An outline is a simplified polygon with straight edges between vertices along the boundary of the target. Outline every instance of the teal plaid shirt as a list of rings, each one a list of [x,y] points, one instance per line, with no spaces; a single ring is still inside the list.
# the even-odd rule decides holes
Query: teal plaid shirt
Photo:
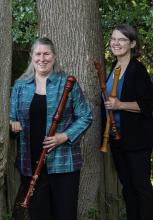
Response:
[[[60,121],[58,125],[57,132],[64,132],[68,137],[68,141],[65,143],[60,145],[54,150],[47,154],[46,163],[47,163],[48,173],[57,173],[72,172],[81,168],[82,164],[81,152],[80,147],[80,139],[83,134],[91,123],[92,119],[91,111],[88,104],[85,100],[84,96],[80,87],[78,83],[76,82],[73,87],[72,91],[70,93]],[[23,130],[19,133],[19,140],[17,158],[17,164],[21,174],[27,176],[32,176],[31,164],[30,143],[30,135],[29,108],[35,92],[35,85],[34,78],[32,78],[28,80],[17,80],[12,90],[10,102],[10,120],[20,122]],[[57,108],[60,101],[67,78],[67,74],[63,73],[51,73],[47,80],[46,87],[47,109],[47,118],[46,135],[47,135]]]

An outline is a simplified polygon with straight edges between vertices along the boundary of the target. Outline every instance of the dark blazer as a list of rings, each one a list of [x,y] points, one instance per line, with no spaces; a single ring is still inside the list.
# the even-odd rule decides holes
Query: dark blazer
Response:
[[[139,113],[130,112],[122,110],[120,112],[121,117],[120,119],[121,127],[122,143],[123,149],[128,150],[135,150],[147,148],[153,148],[153,113],[152,115],[153,109],[153,85],[151,81],[150,77],[146,69],[143,64],[136,59],[132,58],[129,63],[126,70],[120,100],[124,102],[130,102],[135,101],[138,103],[141,112]]]

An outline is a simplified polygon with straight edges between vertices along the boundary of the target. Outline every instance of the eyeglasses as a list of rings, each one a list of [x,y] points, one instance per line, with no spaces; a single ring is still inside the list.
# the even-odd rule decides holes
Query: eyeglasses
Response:
[[[128,39],[126,38],[117,38],[119,39],[115,38],[111,38],[111,42],[115,42],[124,43],[131,40]]]

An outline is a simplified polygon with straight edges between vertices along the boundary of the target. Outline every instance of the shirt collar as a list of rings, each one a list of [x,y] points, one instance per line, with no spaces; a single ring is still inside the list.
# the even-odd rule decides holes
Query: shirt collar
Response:
[[[30,78],[26,80],[26,83],[31,84],[29,83],[33,83],[35,79],[34,75],[30,76],[32,77],[28,77]]]
[[[57,80],[57,76],[60,74],[56,72],[51,72],[48,77],[47,80],[47,81],[52,82],[56,82]],[[33,75],[29,77],[30,78],[25,81],[28,83],[33,83],[35,80],[35,76]]]
[[[59,73],[55,72],[51,72],[49,75],[48,79],[47,80],[51,82],[56,82],[58,78]]]

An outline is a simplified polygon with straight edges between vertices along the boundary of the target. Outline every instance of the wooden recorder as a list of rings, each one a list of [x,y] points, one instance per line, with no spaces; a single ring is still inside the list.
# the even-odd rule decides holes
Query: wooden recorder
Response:
[[[119,132],[116,127],[116,124],[114,119],[113,112],[112,110],[108,110],[108,115],[105,129],[103,137],[103,141],[102,145],[100,149],[100,151],[105,152],[109,151],[108,150],[109,135],[110,129],[110,125],[111,125],[115,140],[119,140],[121,137]],[[97,61],[96,60],[94,61],[95,69],[96,69],[99,80],[100,86],[104,96],[104,100],[107,101],[109,100],[109,96],[108,96],[105,82],[105,78],[104,71],[102,69],[101,64]],[[112,88],[110,96],[111,97],[115,98],[116,96],[117,87],[120,74],[121,70],[121,68],[120,66],[116,68],[114,74],[114,79]]]

